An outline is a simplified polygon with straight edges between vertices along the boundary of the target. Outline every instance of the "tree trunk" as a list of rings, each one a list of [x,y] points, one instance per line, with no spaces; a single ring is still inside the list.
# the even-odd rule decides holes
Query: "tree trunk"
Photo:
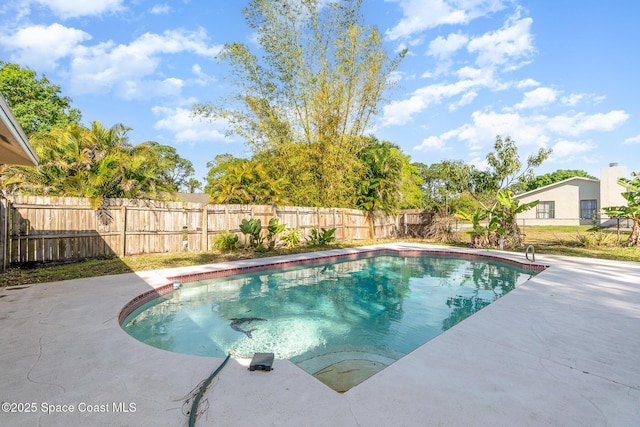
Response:
[[[626,246],[640,247],[640,219],[634,219],[633,222],[632,230],[629,238],[626,244]]]

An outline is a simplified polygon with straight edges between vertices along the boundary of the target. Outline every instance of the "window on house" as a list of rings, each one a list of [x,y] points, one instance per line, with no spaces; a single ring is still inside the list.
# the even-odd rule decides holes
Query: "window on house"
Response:
[[[555,218],[555,201],[542,201],[537,205],[536,218],[539,219],[551,219]]]
[[[594,218],[596,214],[597,208],[597,200],[580,200],[580,219],[586,220],[590,220]]]

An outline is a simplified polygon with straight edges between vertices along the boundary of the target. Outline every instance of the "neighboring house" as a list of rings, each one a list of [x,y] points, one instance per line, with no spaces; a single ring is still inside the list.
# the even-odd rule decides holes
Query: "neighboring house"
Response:
[[[523,203],[527,203],[538,200],[538,205],[522,213],[517,216],[519,224],[534,225],[588,225],[593,224],[594,218],[598,225],[609,225],[610,221],[601,211],[602,207],[619,206],[626,205],[626,200],[621,196],[625,189],[617,183],[618,179],[626,176],[626,168],[613,163],[607,168],[601,169],[601,180],[578,177],[569,178],[513,197]]]
[[[10,109],[7,103],[2,95],[0,95],[0,164],[9,164],[35,166],[38,162],[37,157],[27,138]]]
[[[182,192],[175,194],[178,198],[186,202],[197,203],[204,204],[205,205],[209,203],[210,195],[201,193],[183,193]]]

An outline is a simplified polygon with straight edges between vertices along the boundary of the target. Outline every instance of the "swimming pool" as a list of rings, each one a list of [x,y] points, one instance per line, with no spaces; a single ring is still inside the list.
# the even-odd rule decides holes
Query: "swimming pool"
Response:
[[[337,391],[347,390],[499,298],[536,274],[539,270],[481,257],[463,257],[443,254],[405,253],[385,251],[367,254],[355,258],[322,260],[314,264],[267,269],[229,276],[185,283],[177,290],[138,307],[123,320],[122,327],[132,336],[152,346],[175,352],[208,356],[223,357],[229,352],[249,358],[256,352],[274,352],[277,358],[290,360]]]

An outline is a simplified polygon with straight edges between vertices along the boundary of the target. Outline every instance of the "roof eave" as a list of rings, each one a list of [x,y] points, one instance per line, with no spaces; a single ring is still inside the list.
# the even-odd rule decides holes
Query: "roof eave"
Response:
[[[0,93],[0,144],[3,148],[0,152],[0,164],[10,164],[34,166],[38,164],[38,158],[34,150],[29,143],[27,137],[17,121],[4,97]]]

